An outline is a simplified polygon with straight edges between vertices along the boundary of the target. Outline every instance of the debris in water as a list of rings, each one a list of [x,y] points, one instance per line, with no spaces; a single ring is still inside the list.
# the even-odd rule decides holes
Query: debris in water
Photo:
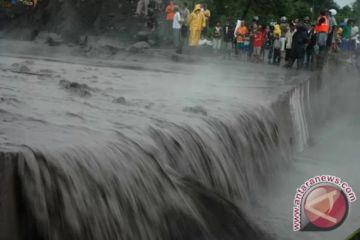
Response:
[[[30,67],[29,69],[26,65],[22,64],[16,63],[14,64],[12,64],[11,67],[11,71],[20,72],[28,73],[31,72]]]
[[[92,89],[87,85],[85,84],[80,84],[76,82],[71,82],[67,80],[60,80],[59,85],[64,89],[69,91],[82,97],[90,97]]]
[[[11,104],[16,104],[21,102],[17,99],[13,97],[0,97],[0,103]]]
[[[56,73],[52,70],[48,69],[41,69],[40,68],[39,73],[47,74],[51,74]]]
[[[207,111],[202,107],[200,106],[197,106],[193,107],[186,107],[182,110],[185,112],[193,113],[196,114],[200,114],[206,116],[208,115]]]
[[[152,103],[150,103],[146,105],[145,108],[146,109],[150,110],[154,104]]]
[[[120,97],[115,99],[114,98],[113,103],[122,104],[126,104],[126,100],[125,97]]]
[[[146,49],[149,49],[151,47],[149,43],[142,41],[143,42],[138,42],[134,44],[128,48],[127,49],[128,52],[133,53],[139,53]]]

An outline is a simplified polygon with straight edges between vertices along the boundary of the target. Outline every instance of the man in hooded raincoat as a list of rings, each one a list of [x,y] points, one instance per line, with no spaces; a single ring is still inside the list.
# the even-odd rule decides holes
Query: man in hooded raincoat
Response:
[[[204,15],[201,11],[201,7],[200,5],[196,5],[194,10],[191,14],[189,18],[188,23],[190,33],[189,40],[189,46],[198,46],[201,35],[202,30],[206,27],[206,19]]]
[[[276,24],[274,27],[273,35],[274,34],[275,35],[279,35],[280,37],[282,33],[281,29],[280,24]]]

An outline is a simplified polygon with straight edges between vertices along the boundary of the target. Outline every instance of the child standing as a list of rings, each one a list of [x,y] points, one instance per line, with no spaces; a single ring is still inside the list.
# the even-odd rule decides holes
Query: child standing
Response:
[[[236,36],[237,34],[237,49],[239,49],[241,54],[247,53],[246,52],[246,43],[247,41],[248,29],[245,24],[245,21],[242,21],[240,26],[237,31]]]
[[[231,53],[233,48],[234,38],[234,29],[231,25],[229,20],[228,20],[225,25],[223,29],[224,47],[224,60],[227,56],[229,60],[230,58],[231,60]]]
[[[295,33],[295,27],[292,23],[287,29],[287,31],[285,35],[285,59],[286,63],[290,63],[289,62],[291,58],[292,47],[292,43],[293,37]]]
[[[268,60],[268,63],[271,64],[273,57],[273,47],[274,39],[273,28],[272,30],[270,26],[267,26],[266,30],[267,34],[266,33],[265,49],[265,58],[269,59]]]
[[[281,47],[282,45],[280,40],[280,36],[277,32],[275,35],[275,38],[273,46],[273,64],[278,65],[280,65],[281,59]]]
[[[215,54],[218,54],[221,49],[222,41],[222,29],[220,21],[219,23],[218,21],[214,29],[213,36],[213,46]]]
[[[176,49],[176,53],[181,54],[182,52],[182,44],[181,33],[182,21],[178,6],[175,6],[174,9],[175,14],[173,20],[173,27],[172,25],[173,31],[173,37],[174,45]]]
[[[264,44],[264,35],[261,30],[262,29],[257,29],[254,35],[253,40],[253,47],[254,45],[253,53],[253,57],[256,62],[260,62],[261,60],[261,54],[262,48]]]

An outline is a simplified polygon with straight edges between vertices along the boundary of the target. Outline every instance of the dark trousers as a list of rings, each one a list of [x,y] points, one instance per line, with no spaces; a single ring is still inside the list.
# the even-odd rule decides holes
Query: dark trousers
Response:
[[[295,62],[296,60],[297,64],[297,69],[301,69],[303,67],[304,59],[303,57],[294,58],[292,57],[289,61],[288,67],[291,68]]]
[[[189,29],[187,26],[183,25],[181,29],[181,37],[185,40],[183,41],[187,42]]]
[[[181,29],[173,29],[173,39],[174,45],[176,49],[177,54],[182,52],[182,42]]]
[[[314,61],[314,48],[312,47],[307,47],[306,50],[305,65],[308,68],[313,69]]]
[[[231,41],[225,41],[223,45],[223,48],[224,60],[227,56],[229,60],[230,58],[231,60],[231,54],[233,47],[233,42]]]
[[[334,34],[334,30],[336,29],[332,29],[330,33],[328,35],[327,41],[326,46],[327,44],[327,49],[330,49],[332,45]]]
[[[327,47],[325,46],[319,46],[319,52],[316,58],[316,65],[317,69],[322,69],[325,65],[327,54]]]
[[[236,37],[233,41],[233,45],[235,46],[234,50],[235,48],[235,55],[239,55],[239,50],[237,46],[237,42]]]
[[[273,54],[274,48],[272,47],[270,47],[268,51],[268,56],[267,54],[268,62],[269,63],[271,63],[273,58]]]
[[[290,61],[291,57],[291,49],[288,49],[288,47],[285,51],[285,61]]]
[[[279,65],[281,61],[281,49],[274,48],[273,53],[273,63]]]

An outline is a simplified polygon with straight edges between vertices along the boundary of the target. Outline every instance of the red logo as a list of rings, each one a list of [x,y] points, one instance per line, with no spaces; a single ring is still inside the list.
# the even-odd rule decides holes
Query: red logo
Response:
[[[305,228],[310,228],[324,231],[328,230],[332,230],[340,226],[345,220],[347,216],[349,209],[349,205],[348,200],[346,196],[343,191],[338,188],[334,185],[322,185],[312,189],[307,195],[303,203],[303,209],[305,217],[308,221],[308,226]]]

